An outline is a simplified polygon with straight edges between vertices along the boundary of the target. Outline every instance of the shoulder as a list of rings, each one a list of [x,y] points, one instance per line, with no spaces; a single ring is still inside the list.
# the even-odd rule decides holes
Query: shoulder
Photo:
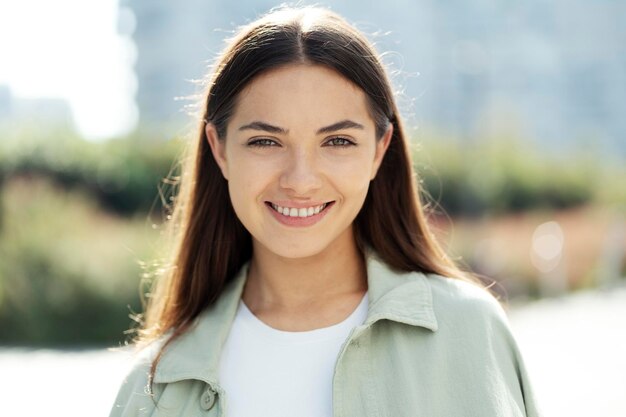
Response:
[[[489,386],[491,391],[487,394],[499,398],[510,398],[510,403],[515,404],[529,416],[537,417],[541,415],[524,359],[512,330],[506,313],[500,301],[486,289],[467,281],[431,274],[427,276],[431,289],[433,305],[439,326],[438,335],[438,351],[445,352],[445,361],[455,369],[470,375],[473,381],[484,380],[485,386]]]
[[[125,377],[121,383],[115,400],[110,413],[110,417],[142,416],[150,414],[156,403],[154,396],[150,392],[150,380],[149,376],[152,363],[162,344],[160,339],[141,349],[137,349],[133,354],[129,369]]]
[[[455,357],[461,362],[481,363],[484,369],[499,369],[498,373],[506,370],[509,381],[513,381],[521,359],[518,346],[505,311],[500,302],[486,289],[474,283],[458,279],[429,274],[427,278],[430,284],[434,312],[438,323],[437,342],[449,357]]]
[[[427,274],[426,277],[430,285],[432,296],[433,308],[440,327],[451,327],[456,330],[460,328],[469,331],[491,331],[496,329],[508,331],[508,319],[502,304],[491,292],[475,283],[459,279],[446,277],[434,274]]]
[[[506,375],[501,381],[516,385],[515,376],[519,360],[519,351],[505,312],[498,300],[487,290],[472,282],[435,275],[428,275],[432,295],[433,309],[439,326],[435,336],[435,343],[446,359],[460,369],[466,369],[468,373],[477,377],[488,378],[492,375]],[[477,366],[482,370],[478,373]]]

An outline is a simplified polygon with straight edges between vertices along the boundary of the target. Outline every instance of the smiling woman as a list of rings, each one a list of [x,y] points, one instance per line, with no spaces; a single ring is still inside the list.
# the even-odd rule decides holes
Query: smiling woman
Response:
[[[138,345],[150,345],[120,390],[111,415],[126,415],[297,416],[404,416],[423,415],[538,416],[531,384],[501,305],[475,278],[457,268],[432,237],[420,199],[403,128],[385,70],[365,37],[336,15],[321,8],[281,8],[242,28],[219,58],[209,79],[196,142],[192,142],[170,226],[176,235],[171,265],[154,285]]]

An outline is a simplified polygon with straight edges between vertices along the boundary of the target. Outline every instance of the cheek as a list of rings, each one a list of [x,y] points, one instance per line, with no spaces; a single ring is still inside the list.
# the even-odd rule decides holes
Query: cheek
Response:
[[[350,163],[336,164],[328,172],[327,176],[332,187],[343,197],[344,203],[358,210],[364,201],[370,184],[369,169],[362,163]]]
[[[276,181],[277,173],[277,167],[282,166],[269,158],[256,158],[252,156],[238,155],[234,155],[229,161],[230,168],[229,189],[233,204],[244,205],[247,207],[256,200],[262,198],[263,193],[273,181]],[[235,207],[236,211],[239,208]]]
[[[338,156],[326,157],[323,161],[324,169],[334,181],[336,183],[341,183],[346,187],[355,189],[355,191],[365,188],[366,190],[370,181],[370,176],[373,165],[374,156],[373,152],[362,152],[361,154],[345,156]]]

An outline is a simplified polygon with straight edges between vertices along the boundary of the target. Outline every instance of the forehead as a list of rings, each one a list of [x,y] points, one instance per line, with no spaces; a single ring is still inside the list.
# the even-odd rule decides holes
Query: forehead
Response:
[[[247,85],[239,95],[233,119],[242,121],[250,119],[269,121],[288,127],[295,123],[313,124],[318,125],[332,123],[340,120],[349,119],[374,126],[368,110],[365,93],[357,86],[337,72],[322,65],[291,64],[261,74]]]

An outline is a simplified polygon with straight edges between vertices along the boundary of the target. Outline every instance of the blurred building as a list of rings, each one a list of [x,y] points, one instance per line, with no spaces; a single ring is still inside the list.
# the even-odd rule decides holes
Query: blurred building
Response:
[[[509,2],[504,0],[460,1],[397,0],[392,3],[360,0],[323,2],[370,35],[379,50],[389,52],[384,60],[396,74],[393,79],[401,92],[400,102],[412,125],[438,129],[462,139],[476,138],[513,130],[522,137],[556,150],[580,142],[608,151],[626,150],[626,119],[620,114],[626,103],[626,3],[613,1],[588,2],[581,0],[531,0],[523,2]],[[210,61],[222,48],[222,41],[238,25],[245,23],[279,3],[265,0],[213,1],[190,0],[182,2],[122,0],[122,5],[133,10],[137,23],[133,37],[138,51],[136,70],[139,82],[138,100],[141,126],[160,126],[157,130],[164,135],[174,135],[189,122],[183,107],[191,101],[177,99],[199,91],[191,81],[202,77]]]

